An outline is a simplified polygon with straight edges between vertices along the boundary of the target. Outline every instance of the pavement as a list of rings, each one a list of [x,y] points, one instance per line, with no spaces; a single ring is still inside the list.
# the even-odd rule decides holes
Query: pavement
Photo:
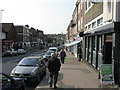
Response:
[[[74,55],[69,52],[67,52],[67,56],[64,64],[62,64],[61,69],[59,73],[57,85],[58,88],[66,88],[64,89],[71,88],[101,88],[99,87],[100,83],[100,82],[98,78],[98,74],[97,70],[93,69],[92,67],[88,65],[84,62],[76,60],[78,59],[74,57]],[[49,73],[47,72],[45,77],[43,79],[35,89],[35,90],[39,90],[43,88],[49,88]]]

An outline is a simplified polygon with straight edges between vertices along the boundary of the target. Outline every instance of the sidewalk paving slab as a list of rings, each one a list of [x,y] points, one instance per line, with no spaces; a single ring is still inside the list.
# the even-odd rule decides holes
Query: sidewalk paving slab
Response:
[[[61,69],[59,73],[58,80],[57,84],[58,88],[67,88],[65,89],[70,88],[100,88],[99,85],[98,72],[96,70],[92,68],[84,62],[78,61],[71,53],[67,52],[67,58],[66,56],[67,60],[63,65],[62,63]],[[39,90],[45,88],[47,88],[48,90],[49,86],[49,74],[47,71],[46,75],[40,83],[36,88],[35,90]]]

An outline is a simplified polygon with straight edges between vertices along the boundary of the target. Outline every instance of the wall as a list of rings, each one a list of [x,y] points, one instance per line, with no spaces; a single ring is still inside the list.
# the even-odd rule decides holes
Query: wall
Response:
[[[103,3],[101,2],[102,3],[95,4],[91,7],[93,8],[91,8],[86,12],[85,13],[84,20],[84,24],[86,24],[97,17],[103,13]]]

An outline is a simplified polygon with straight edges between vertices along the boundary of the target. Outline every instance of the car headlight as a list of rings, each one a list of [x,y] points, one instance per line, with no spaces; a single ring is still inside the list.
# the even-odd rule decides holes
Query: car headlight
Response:
[[[44,58],[46,58],[45,54],[43,57]]]
[[[14,76],[15,74],[15,67],[11,72],[11,76]]]

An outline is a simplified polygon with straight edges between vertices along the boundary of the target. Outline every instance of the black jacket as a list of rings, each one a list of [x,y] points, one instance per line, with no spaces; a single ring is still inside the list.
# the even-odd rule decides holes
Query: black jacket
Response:
[[[48,62],[48,68],[50,72],[53,72],[60,71],[61,64],[59,59],[54,57],[50,58],[50,60]]]
[[[65,51],[61,51],[60,54],[61,57],[65,57],[66,55]]]

